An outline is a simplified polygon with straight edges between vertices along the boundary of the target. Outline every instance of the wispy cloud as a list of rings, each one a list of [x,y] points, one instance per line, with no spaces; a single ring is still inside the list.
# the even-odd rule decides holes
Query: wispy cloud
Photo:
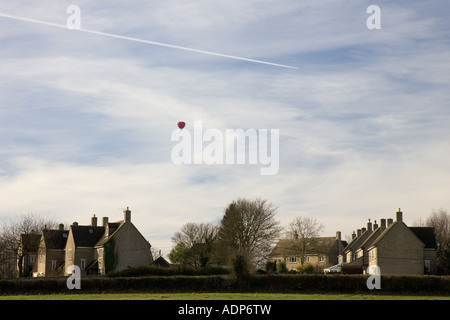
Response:
[[[408,223],[427,215],[434,207],[450,207],[445,184],[450,174],[445,161],[450,157],[448,119],[449,50],[447,20],[448,5],[441,2],[424,3],[420,1],[400,2],[381,1],[382,30],[371,31],[366,28],[366,5],[358,1],[187,1],[151,1],[130,6],[118,1],[79,1],[83,28],[106,33],[80,32],[63,28],[71,1],[55,1],[42,4],[27,0],[0,5],[0,13],[54,23],[60,27],[0,17],[0,60],[0,193],[2,197],[0,217],[26,211],[49,212],[64,223],[88,223],[92,214],[121,220],[123,207],[130,206],[134,221],[153,245],[168,253],[171,246],[170,238],[185,222],[218,222],[228,202],[238,197],[264,197],[279,207],[278,217],[284,225],[298,215],[315,216],[325,224],[327,235],[339,230],[349,234],[367,220],[388,217],[400,206]],[[259,165],[176,165],[171,162],[171,134],[179,120],[186,121],[189,131],[194,121],[201,120],[205,128],[280,129],[280,170],[276,176],[259,176]],[[129,39],[141,39],[299,67],[290,69],[138,42]]]

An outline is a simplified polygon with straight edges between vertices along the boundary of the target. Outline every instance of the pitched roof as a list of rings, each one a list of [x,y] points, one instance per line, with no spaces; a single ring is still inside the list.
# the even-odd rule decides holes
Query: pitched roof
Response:
[[[361,243],[356,251],[363,248],[367,248],[366,249],[379,238],[386,228],[381,226],[379,226],[379,227],[372,231],[372,233]]]
[[[52,230],[45,229],[43,232],[44,240],[46,249],[65,249],[66,244],[69,231],[67,230]]]
[[[319,237],[312,239],[306,239],[306,254],[314,254],[321,253],[328,254],[335,241],[337,241],[336,237]],[[271,252],[270,256],[282,256],[295,255],[299,252],[297,248],[301,245],[301,239],[296,240],[290,239],[280,239]]]
[[[108,222],[105,227],[104,226],[105,231],[98,241],[95,245],[96,246],[101,246],[107,242],[114,234],[124,223],[125,222],[123,219],[122,221],[116,222]],[[107,231],[108,229],[108,232],[105,232]]]
[[[23,252],[37,252],[38,250],[41,235],[38,233],[31,233],[27,234],[21,234],[21,248]]]
[[[152,262],[152,266],[153,265],[161,267],[170,267],[170,263],[165,259],[161,256],[159,257],[155,260]]]
[[[71,228],[74,241],[76,247],[94,247],[99,240],[103,235],[106,229],[102,226],[93,227],[95,226],[82,226],[72,225]]]
[[[410,230],[425,244],[425,248],[430,249],[436,249],[437,247],[437,243],[434,228],[430,227],[409,227]]]
[[[349,251],[353,251],[354,252],[360,248],[361,246],[366,240],[373,232],[374,231],[367,230],[366,231],[361,234],[361,235],[354,238],[349,242],[347,246],[343,249],[342,254],[345,254],[349,252]]]

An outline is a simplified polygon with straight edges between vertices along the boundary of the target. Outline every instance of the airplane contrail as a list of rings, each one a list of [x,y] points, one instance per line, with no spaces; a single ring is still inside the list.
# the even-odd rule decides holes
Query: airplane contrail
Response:
[[[286,68],[294,69],[298,69],[298,67],[280,64],[276,63],[253,59],[236,56],[214,52],[197,49],[181,46],[164,43],[125,36],[115,34],[92,30],[81,28],[74,29],[69,29],[104,36],[112,38],[120,39],[142,43],[165,47],[187,51],[204,54],[245,61],[262,64]],[[0,12],[0,17],[3,17],[22,21],[45,25],[61,28],[68,29],[67,25],[63,25],[45,21],[22,17],[1,13]]]

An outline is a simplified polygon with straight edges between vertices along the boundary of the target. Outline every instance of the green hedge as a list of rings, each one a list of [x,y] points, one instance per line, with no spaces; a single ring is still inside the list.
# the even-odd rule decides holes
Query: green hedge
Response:
[[[154,276],[173,276],[178,275],[197,276],[220,275],[229,274],[229,270],[221,267],[206,267],[197,269],[185,267],[178,266],[174,266],[170,268],[166,268],[155,266],[138,266],[134,267],[128,267],[128,268],[118,272],[110,272],[108,275],[111,277],[131,277]]]
[[[367,276],[357,275],[264,275],[248,277],[246,285],[238,284],[232,276],[217,276],[157,276],[135,277],[81,277],[81,290],[70,290],[66,288],[66,277],[48,279],[44,278],[0,280],[0,294],[46,294],[69,293],[148,292],[265,292],[290,293],[356,293],[393,294],[397,293],[410,294],[450,295],[450,277],[438,276],[381,276],[381,289],[369,290],[366,285]]]

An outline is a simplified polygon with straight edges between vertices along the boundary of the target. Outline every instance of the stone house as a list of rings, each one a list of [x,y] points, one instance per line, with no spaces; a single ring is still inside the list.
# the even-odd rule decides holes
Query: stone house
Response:
[[[33,277],[67,275],[69,266],[76,265],[80,268],[82,275],[105,275],[111,271],[121,271],[129,266],[150,265],[153,261],[150,244],[131,221],[131,212],[128,207],[124,212],[124,219],[116,222],[109,222],[108,217],[103,217],[101,226],[97,224],[97,216],[92,216],[90,225],[80,225],[76,222],[69,226],[69,230],[64,230],[64,225],[60,224],[58,230],[44,229],[41,234],[37,236],[35,242],[37,248],[33,251],[37,259],[33,259]]]
[[[124,219],[117,222],[109,222],[107,217],[103,217],[101,226],[97,226],[97,217],[93,216],[91,220],[91,225],[87,226],[81,226],[76,223],[72,224],[70,227],[65,248],[65,274],[67,274],[68,267],[72,265],[77,265],[80,269],[82,275],[90,275],[97,274],[104,275],[111,271],[120,271],[130,266],[145,265],[149,265],[153,262],[150,243],[145,239],[131,221],[131,212],[128,207],[124,212]]]
[[[285,262],[288,270],[295,270],[302,266],[302,258],[305,264],[306,263],[313,265],[317,271],[321,271],[325,268],[337,264],[338,255],[339,255],[347,244],[347,242],[341,240],[341,234],[338,230],[335,237],[320,237],[302,240],[297,237],[293,239],[280,239],[275,246],[269,256],[269,261],[274,262]],[[305,250],[298,250],[301,246],[305,245]],[[303,252],[303,257],[300,256]]]
[[[64,229],[64,224],[60,224],[58,230],[54,230],[44,229],[41,234],[38,249],[37,260],[33,269],[33,276],[58,276],[62,274],[65,261],[65,248],[69,231]]]
[[[380,268],[381,274],[414,275],[432,274],[436,272],[437,246],[436,239],[433,228],[423,227],[408,227],[403,221],[403,213],[399,210],[396,214],[396,222],[389,218],[386,225],[386,219],[381,219],[380,224],[368,222],[366,228],[358,229],[357,234],[353,233],[352,239],[344,249],[340,255],[338,260],[343,273],[364,274],[369,266],[376,266]]]

